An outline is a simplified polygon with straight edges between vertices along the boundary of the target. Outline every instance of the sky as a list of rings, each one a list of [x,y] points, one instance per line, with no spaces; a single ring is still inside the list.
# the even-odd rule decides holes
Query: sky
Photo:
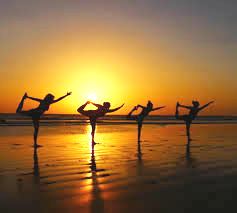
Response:
[[[215,103],[202,114],[215,115],[237,115],[237,1],[231,0],[135,0],[105,1],[47,0],[0,0],[0,79],[1,99],[0,112],[14,112],[24,92],[31,96],[42,98],[48,93],[52,93],[57,97],[64,95],[68,91],[72,91],[72,96],[52,106],[47,113],[77,113],[76,108],[92,97],[96,96],[96,102],[110,101],[113,108],[125,102],[124,107],[117,114],[125,114],[135,105],[140,104],[146,105],[147,100],[151,100],[155,106],[166,105],[166,108],[159,112],[159,114],[174,114],[176,101],[185,104],[191,104],[191,100],[199,100],[201,104],[215,99]],[[37,106],[37,103],[27,100],[23,109],[29,109]]]

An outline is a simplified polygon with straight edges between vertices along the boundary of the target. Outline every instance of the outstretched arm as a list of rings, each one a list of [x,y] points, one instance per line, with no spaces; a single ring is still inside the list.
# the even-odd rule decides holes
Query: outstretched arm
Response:
[[[53,101],[53,103],[59,102],[60,101],[66,97],[72,94],[70,93],[72,92],[68,92],[67,94]]]
[[[202,110],[207,107],[215,101],[212,101],[208,103],[199,108],[199,111]]]
[[[28,96],[27,94],[26,97],[32,100],[40,102],[43,100],[41,99],[40,99]]]
[[[151,110],[154,111],[161,109],[166,107],[164,106],[160,106],[162,107],[158,107]]]
[[[124,104],[122,104],[122,105],[116,108],[108,110],[108,113],[114,112],[118,110],[124,106]]]

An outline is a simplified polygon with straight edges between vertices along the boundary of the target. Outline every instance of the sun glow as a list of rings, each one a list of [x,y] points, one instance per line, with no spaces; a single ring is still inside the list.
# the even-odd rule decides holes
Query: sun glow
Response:
[[[89,93],[87,97],[89,101],[97,101],[98,99],[96,94],[92,92],[93,93]]]

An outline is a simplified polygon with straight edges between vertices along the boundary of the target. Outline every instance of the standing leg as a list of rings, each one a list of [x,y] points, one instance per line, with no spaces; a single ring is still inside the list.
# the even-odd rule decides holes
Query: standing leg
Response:
[[[24,105],[24,101],[27,97],[27,94],[25,93],[20,102],[16,111],[16,113],[22,113],[23,105]]]
[[[90,122],[92,130],[91,133],[92,139],[92,143],[95,144],[94,138],[96,127],[96,119],[94,118],[90,118]]]
[[[141,133],[142,125],[142,121],[138,121],[138,142],[140,142]]]
[[[38,145],[37,144],[37,140],[39,128],[39,120],[37,119],[33,119],[34,133],[34,148],[38,148],[40,146]]]

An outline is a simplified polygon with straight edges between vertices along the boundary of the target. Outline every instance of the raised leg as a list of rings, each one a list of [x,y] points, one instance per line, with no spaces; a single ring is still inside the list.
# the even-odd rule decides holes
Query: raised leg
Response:
[[[27,94],[25,93],[20,102],[17,108],[16,113],[22,113],[23,112],[22,108],[23,110],[24,101],[27,97]]]
[[[88,116],[87,113],[88,112],[84,110],[88,103],[87,101],[86,103],[81,106],[76,110],[83,115]]]
[[[128,117],[126,118],[130,120],[135,118],[136,117],[131,114],[138,109],[137,108],[136,105],[129,113],[127,116]]]
[[[179,106],[179,102],[177,102],[176,106],[176,110],[175,115],[176,119],[180,119],[178,108]]]

